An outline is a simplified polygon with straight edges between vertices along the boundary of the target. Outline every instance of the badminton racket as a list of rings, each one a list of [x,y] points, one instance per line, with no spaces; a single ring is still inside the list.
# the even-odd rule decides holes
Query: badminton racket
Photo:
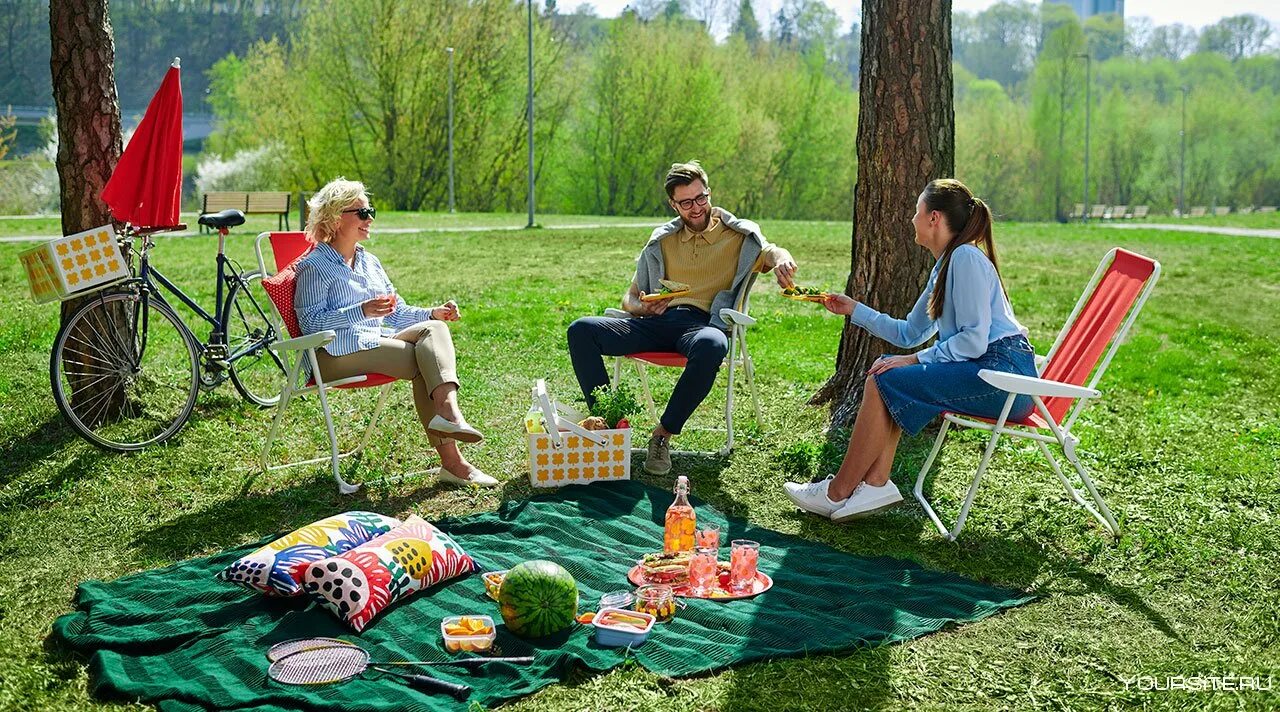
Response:
[[[336,638],[317,637],[313,638],[293,639],[274,644],[266,653],[268,660],[274,662],[291,654],[304,650],[339,647],[359,647],[353,642]],[[437,661],[372,661],[370,665],[407,666],[430,666],[441,665],[468,668],[478,667],[493,662],[502,662],[520,665],[534,662],[534,657],[471,657]]]
[[[294,651],[273,661],[268,668],[268,676],[274,681],[290,685],[323,685],[344,682],[361,675],[371,667],[378,672],[405,680],[411,687],[426,692],[446,692],[461,700],[465,700],[472,690],[469,686],[457,684],[422,674],[405,673],[381,667],[381,663],[371,663],[368,653],[357,645],[348,644],[328,647],[307,648]]]

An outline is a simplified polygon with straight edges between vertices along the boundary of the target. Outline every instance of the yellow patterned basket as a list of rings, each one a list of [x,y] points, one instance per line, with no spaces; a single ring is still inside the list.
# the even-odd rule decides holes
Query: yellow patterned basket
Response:
[[[541,488],[606,481],[629,480],[631,467],[631,428],[588,430],[577,424],[583,417],[571,408],[555,402],[550,398],[543,380],[538,380],[533,389],[534,407],[525,421],[530,453],[530,479],[532,486]]]
[[[99,289],[129,277],[129,270],[119,250],[112,227],[109,225],[54,239],[21,253],[19,257],[27,274],[32,298],[39,303],[63,300],[94,289]]]

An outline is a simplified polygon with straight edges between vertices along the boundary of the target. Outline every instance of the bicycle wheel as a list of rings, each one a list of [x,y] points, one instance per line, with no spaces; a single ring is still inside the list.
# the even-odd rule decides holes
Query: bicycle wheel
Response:
[[[261,274],[253,272],[241,276],[234,281],[228,296],[230,307],[227,317],[226,332],[231,380],[237,390],[245,399],[262,407],[274,406],[278,402],[286,376],[285,366],[280,357],[267,346],[279,336],[264,307],[268,298],[261,284]]]
[[[54,398],[62,414],[81,435],[99,447],[119,452],[134,451],[165,440],[177,432],[190,416],[198,395],[199,362],[196,347],[186,327],[166,304],[134,293],[116,293],[97,298],[81,306],[58,332],[51,356],[50,371]]]

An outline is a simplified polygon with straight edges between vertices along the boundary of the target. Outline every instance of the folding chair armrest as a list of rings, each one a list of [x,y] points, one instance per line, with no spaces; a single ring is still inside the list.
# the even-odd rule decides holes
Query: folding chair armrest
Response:
[[[606,308],[604,312],[604,316],[611,318],[631,318],[631,314],[621,309],[613,308]]]
[[[722,308],[720,311],[720,317],[726,323],[745,327],[749,327],[757,323],[755,319],[742,312],[729,308]]]
[[[1023,395],[1046,397],[1088,398],[1100,396],[1100,392],[1094,389],[1040,378],[987,369],[978,371],[978,376],[987,383],[1007,392]]]
[[[337,336],[334,330],[326,330],[294,338],[270,343],[269,348],[279,351],[283,350],[296,351],[318,348],[328,344]]]

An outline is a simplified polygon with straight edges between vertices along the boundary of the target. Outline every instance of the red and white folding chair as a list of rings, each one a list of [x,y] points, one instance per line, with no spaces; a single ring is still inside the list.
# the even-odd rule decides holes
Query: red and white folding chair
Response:
[[[264,242],[269,242],[277,271],[273,276],[263,278],[262,285],[270,298],[277,323],[277,333],[288,333],[290,337],[268,345],[287,362],[287,377],[268,436],[262,450],[260,461],[264,472],[329,461],[333,476],[342,495],[357,492],[361,485],[347,482],[340,474],[339,460],[359,454],[364,449],[388,401],[395,378],[382,374],[373,373],[326,381],[321,377],[316,356],[316,349],[323,347],[335,338],[335,331],[328,330],[302,336],[294,308],[295,279],[293,263],[309,251],[310,245],[303,232],[264,232],[257,237],[255,248],[260,274],[268,275],[264,253]],[[328,456],[274,465],[269,464],[269,455],[287,407],[293,398],[312,393],[318,394],[331,450]],[[327,394],[330,389],[353,389],[379,387],[381,391],[373,414],[357,446],[346,452],[340,452]],[[310,362],[311,378],[306,384],[298,385],[303,358]]]
[[[734,425],[733,418],[735,379],[736,370],[741,369],[752,398],[757,424],[763,423],[755,379],[754,363],[749,353],[746,340],[746,330],[757,321],[748,315],[750,292],[758,273],[752,273],[742,288],[734,308],[723,308],[720,312],[721,319],[729,326],[729,350],[722,365],[727,373],[724,428],[689,427],[685,430],[708,430],[725,433],[725,444],[717,451],[672,451],[676,454],[711,454],[726,455],[732,450],[734,442]],[[677,368],[685,368],[688,359],[676,352],[639,352],[615,358],[613,380],[615,386],[620,382],[623,360],[631,361],[638,373],[650,418],[656,423],[659,417],[650,386],[647,369],[649,365]],[[630,313],[616,309],[607,309],[604,315],[617,318],[630,318]]]
[[[1096,387],[1158,280],[1160,269],[1158,261],[1115,247],[1106,254],[1039,369],[1040,376],[1036,378],[989,370],[979,371],[981,379],[1009,393],[998,420],[957,413],[945,413],[940,431],[915,483],[914,494],[942,535],[953,542],[960,534],[987,466],[1002,435],[1034,440],[1072,500],[1083,507],[1115,536],[1120,528],[1075,451],[1079,440],[1070,431],[1089,401],[1101,394]],[[954,527],[948,530],[922,493],[926,477],[952,424],[985,430],[992,434],[962,505]],[[1081,480],[1097,508],[1092,507],[1066,477],[1047,446],[1056,442]],[[1016,422],[1007,419],[1015,398],[1019,394],[1031,396],[1036,408],[1028,417]]]

